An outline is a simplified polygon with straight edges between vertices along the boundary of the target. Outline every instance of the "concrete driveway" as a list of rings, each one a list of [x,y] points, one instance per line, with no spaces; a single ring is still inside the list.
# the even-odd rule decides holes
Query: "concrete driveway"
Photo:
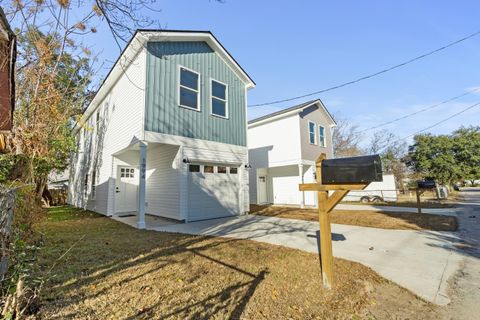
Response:
[[[372,268],[381,275],[408,289],[427,300],[440,305],[444,305],[450,302],[447,292],[447,281],[458,269],[462,256],[456,249],[454,245],[459,241],[458,234],[453,232],[443,232],[388,230],[343,225],[332,225],[333,247],[334,256],[361,263]],[[245,216],[155,227],[151,230],[184,233],[198,235],[205,235],[249,239],[293,248],[311,252],[318,252],[318,224],[314,222],[250,215]]]

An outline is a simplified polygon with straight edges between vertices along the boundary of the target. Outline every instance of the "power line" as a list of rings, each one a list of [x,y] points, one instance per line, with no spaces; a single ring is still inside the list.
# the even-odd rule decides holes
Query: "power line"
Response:
[[[380,128],[401,120],[405,119],[418,114],[435,108],[445,104],[463,97],[472,93],[480,91],[480,87],[475,89],[448,99],[436,104],[427,107],[417,111],[389,121],[381,123],[381,124],[357,131],[357,133],[360,133]]]
[[[314,92],[294,97],[262,103],[250,105],[249,107],[256,107],[276,104],[284,102],[287,102],[311,96],[323,93],[334,90],[354,84],[359,82],[365,80],[375,77],[382,74],[404,66],[429,56],[453,46],[476,36],[480,34],[480,30],[476,32],[471,34],[448,44],[434,50],[421,55],[396,65],[365,76],[337,85]]]
[[[415,132],[409,135],[402,138],[397,139],[391,142],[387,145],[378,151],[382,151],[395,143],[409,138],[423,132],[439,125],[471,109],[480,105],[480,102],[478,102],[456,113],[455,113],[448,117],[436,123],[421,130]]]

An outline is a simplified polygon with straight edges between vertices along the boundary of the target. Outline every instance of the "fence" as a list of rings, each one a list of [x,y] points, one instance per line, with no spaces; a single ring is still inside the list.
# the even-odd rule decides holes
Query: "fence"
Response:
[[[10,241],[11,230],[13,218],[13,208],[15,200],[15,189],[7,189],[1,186],[0,187],[0,238],[1,246],[0,248],[1,252],[0,265],[0,280],[4,281],[3,280],[5,274],[8,268],[9,247]]]

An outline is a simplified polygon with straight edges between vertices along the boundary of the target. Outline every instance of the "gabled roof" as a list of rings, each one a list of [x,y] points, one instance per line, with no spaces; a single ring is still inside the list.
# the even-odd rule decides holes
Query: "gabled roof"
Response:
[[[211,31],[179,30],[146,29],[138,29],[136,33],[142,33],[149,36],[149,41],[205,41],[216,53],[220,55],[235,72],[239,74],[242,79],[247,85],[248,88],[253,88],[256,84],[241,66],[218,40]]]
[[[135,56],[144,49],[147,41],[205,41],[225,62],[240,78],[244,82],[247,89],[254,88],[256,84],[232,56],[214,36],[210,31],[178,30],[152,29],[138,29],[128,43],[105,78],[91,102],[84,112],[83,117],[87,118],[95,111],[99,104],[107,94],[111,88],[121,76],[133,59],[128,59]],[[74,127],[74,131],[78,129],[78,124]]]
[[[320,99],[316,99],[314,100],[308,101],[301,104],[297,105],[271,113],[249,121],[248,124],[249,125],[259,124],[261,122],[267,122],[274,121],[290,114],[297,114],[310,107],[316,104],[321,108],[322,108],[330,120],[333,125],[337,125],[335,121]]]

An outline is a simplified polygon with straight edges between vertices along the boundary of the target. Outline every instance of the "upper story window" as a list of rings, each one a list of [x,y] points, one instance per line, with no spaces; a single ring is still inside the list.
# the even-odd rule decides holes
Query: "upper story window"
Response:
[[[308,124],[309,134],[309,140],[310,144],[316,144],[316,124],[314,122],[310,122],[309,120]]]
[[[325,147],[326,145],[326,144],[325,127],[321,126],[319,126],[319,144],[321,147]]]
[[[199,111],[200,109],[199,101],[200,87],[200,74],[192,70],[187,69],[183,67],[180,67],[180,71],[179,91],[179,104],[180,106],[192,109]]]
[[[227,85],[215,80],[211,80],[211,114],[217,116],[221,117],[228,118],[227,88]]]

